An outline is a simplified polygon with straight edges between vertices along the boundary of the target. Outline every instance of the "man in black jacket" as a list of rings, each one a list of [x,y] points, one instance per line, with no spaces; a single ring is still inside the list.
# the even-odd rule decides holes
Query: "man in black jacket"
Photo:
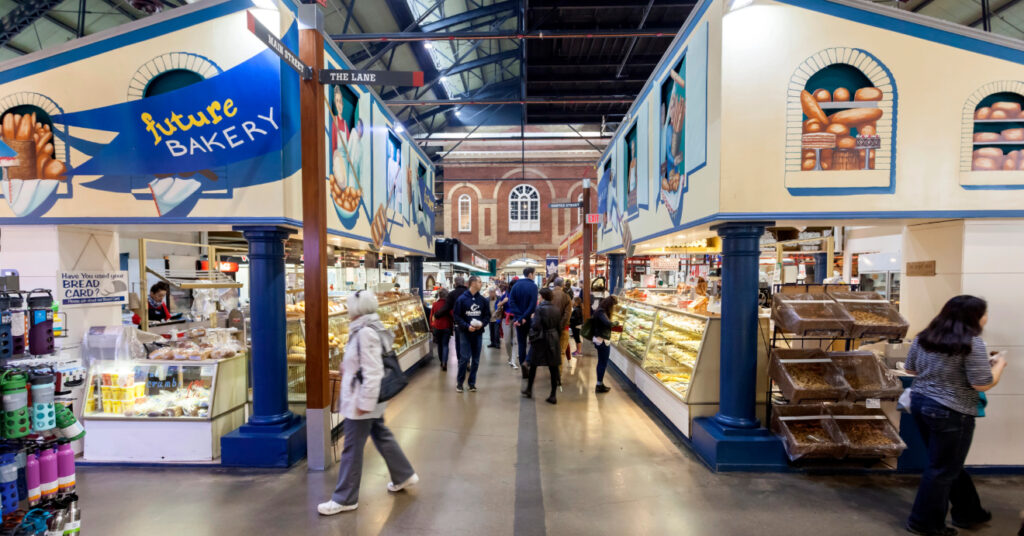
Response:
[[[461,294],[456,301],[453,315],[456,326],[456,330],[460,335],[460,343],[459,364],[457,376],[457,392],[463,392],[463,384],[468,370],[468,384],[470,392],[476,392],[476,378],[482,347],[483,328],[489,320],[491,314],[488,300],[479,293],[482,285],[479,277],[474,276],[469,279],[469,289]]]
[[[468,290],[464,277],[459,276],[454,279],[454,289],[450,291],[449,295],[443,307],[437,312],[437,316],[443,316],[454,311],[455,305],[461,295]],[[455,351],[458,362],[462,362],[462,350],[461,335],[459,329],[454,330],[455,342]]]

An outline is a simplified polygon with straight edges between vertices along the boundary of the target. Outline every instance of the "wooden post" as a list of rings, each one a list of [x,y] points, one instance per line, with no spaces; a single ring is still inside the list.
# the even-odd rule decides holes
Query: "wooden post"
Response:
[[[139,262],[140,285],[139,292],[141,305],[140,328],[143,331],[148,331],[149,327],[148,314],[149,307],[148,304],[148,289],[146,286],[147,279],[146,264],[147,258],[146,241],[143,237],[138,240]]]
[[[593,232],[592,224],[586,222],[586,215],[590,214],[591,202],[591,179],[583,179],[583,190],[582,209],[584,214],[583,233],[583,244],[582,251],[581,268],[583,280],[582,290],[583,304],[583,317],[585,320],[590,318],[591,310],[591,282],[590,265],[591,253],[593,246],[592,242]]]
[[[327,218],[324,89],[315,73],[311,80],[300,81],[301,159],[302,173],[304,282],[305,314],[307,432],[310,469],[325,469],[330,466],[331,457],[326,449],[330,436],[329,424],[328,391],[329,364],[328,355],[328,321],[326,255],[326,234]],[[302,62],[313,67],[314,72],[324,66],[323,16],[316,4],[302,4],[299,13],[299,55]]]

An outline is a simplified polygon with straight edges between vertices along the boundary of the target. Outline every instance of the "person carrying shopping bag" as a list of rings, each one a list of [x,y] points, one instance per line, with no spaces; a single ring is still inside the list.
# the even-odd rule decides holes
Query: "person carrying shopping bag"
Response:
[[[390,430],[385,426],[383,416],[387,403],[379,401],[382,383],[385,373],[383,353],[391,350],[393,339],[391,331],[385,327],[377,313],[378,300],[372,291],[356,291],[347,300],[350,336],[341,366],[342,375],[340,401],[340,412],[344,420],[344,442],[339,468],[338,482],[330,500],[318,505],[317,511],[322,515],[332,515],[357,509],[362,470],[364,449],[367,438],[371,437],[375,446],[385,461],[391,477],[386,489],[395,493],[418,483],[419,478]]]
[[[906,371],[915,376],[911,388],[911,411],[927,447],[929,462],[923,474],[906,528],[911,533],[928,536],[955,536],[958,530],[945,525],[947,512],[952,504],[951,518],[954,526],[969,529],[988,522],[993,515],[983,508],[978,493],[970,476],[963,468],[970,447],[981,401],[981,394],[997,385],[1006,366],[1006,359],[1000,355],[991,357],[981,336],[988,319],[986,301],[973,296],[961,295],[950,299],[935,318],[913,341],[905,364]]]
[[[430,324],[434,333],[434,338],[438,348],[438,355],[442,371],[446,371],[449,358],[449,343],[452,335],[453,321],[451,309],[448,305],[449,293],[447,289],[439,289],[437,299],[431,306],[430,319]]]

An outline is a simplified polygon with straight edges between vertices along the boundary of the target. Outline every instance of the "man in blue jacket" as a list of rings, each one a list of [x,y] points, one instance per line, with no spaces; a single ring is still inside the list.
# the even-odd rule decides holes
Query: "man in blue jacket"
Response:
[[[538,288],[533,279],[535,268],[529,267],[523,270],[523,277],[511,288],[509,300],[505,310],[513,315],[512,321],[515,326],[518,346],[518,359],[521,367],[527,356],[527,342],[533,314],[536,309],[538,301]],[[523,373],[523,378],[528,377],[525,367]]]
[[[480,277],[474,276],[469,279],[469,287],[467,291],[461,294],[455,303],[453,316],[458,330],[461,334],[458,343],[462,346],[462,350],[458,355],[457,392],[462,393],[468,365],[469,369],[469,376],[468,380],[470,392],[477,392],[476,379],[482,348],[482,341],[483,329],[489,322],[491,314],[488,300],[480,294],[481,282]]]

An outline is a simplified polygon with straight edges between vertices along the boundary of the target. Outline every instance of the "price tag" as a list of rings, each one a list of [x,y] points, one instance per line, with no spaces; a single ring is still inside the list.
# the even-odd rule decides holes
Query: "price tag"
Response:
[[[870,398],[865,401],[867,409],[881,409],[881,400],[877,398]]]

